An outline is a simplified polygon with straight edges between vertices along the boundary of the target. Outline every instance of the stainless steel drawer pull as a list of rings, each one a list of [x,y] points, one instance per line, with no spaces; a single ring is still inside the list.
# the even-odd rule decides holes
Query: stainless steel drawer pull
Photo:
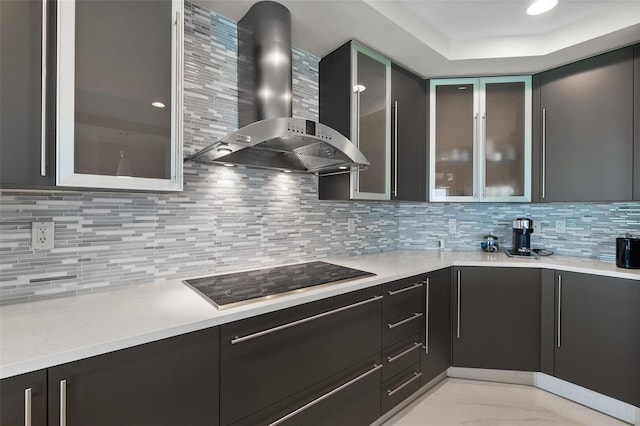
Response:
[[[392,291],[387,291],[388,295],[390,295],[390,296],[394,295],[419,288],[423,286],[423,283],[416,283],[412,285],[411,286]]]
[[[24,415],[25,423],[24,421],[25,426],[31,426],[32,422],[32,388],[26,388],[24,394],[24,408],[25,410]]]
[[[388,397],[393,395],[402,389],[421,377],[422,373],[414,373],[414,376],[399,386],[392,390],[387,390]]]
[[[426,293],[425,308],[425,346],[424,344],[425,353],[428,354],[429,352],[429,307],[430,285],[430,278],[428,278],[423,282],[426,286],[425,293]]]
[[[60,426],[66,426],[67,422],[67,416],[66,409],[67,403],[66,380],[61,380],[60,383]]]
[[[558,296],[557,329],[557,347],[560,348],[561,346],[561,323],[562,301],[562,275],[558,274]]]
[[[383,299],[382,294],[366,300],[349,305],[302,319],[265,330],[241,337],[237,337],[231,340],[231,344],[236,344],[259,337],[279,331],[295,326],[318,319],[354,308]]]
[[[421,343],[417,342],[419,343],[414,343],[411,347],[403,351],[396,355],[387,357],[388,362],[391,363],[402,357],[407,354],[413,351],[421,346]]]
[[[392,329],[399,326],[419,318],[423,316],[423,313],[419,312],[415,312],[412,316],[395,323],[391,324],[392,323],[388,323],[388,329]]]
[[[374,367],[366,372],[345,383],[312,401],[306,404],[292,412],[277,420],[269,424],[269,426],[275,426],[280,424],[295,416],[300,413],[324,400],[339,392],[345,388],[353,384],[375,372],[381,369],[383,365],[374,365]]]

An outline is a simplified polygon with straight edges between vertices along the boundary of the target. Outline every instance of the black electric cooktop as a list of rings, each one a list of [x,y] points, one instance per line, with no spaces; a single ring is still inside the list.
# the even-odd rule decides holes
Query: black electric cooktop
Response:
[[[271,298],[280,295],[326,284],[331,284],[341,281],[375,275],[365,271],[354,269],[320,261],[269,268],[229,274],[209,276],[182,281],[189,285],[211,301],[219,309],[224,309]]]

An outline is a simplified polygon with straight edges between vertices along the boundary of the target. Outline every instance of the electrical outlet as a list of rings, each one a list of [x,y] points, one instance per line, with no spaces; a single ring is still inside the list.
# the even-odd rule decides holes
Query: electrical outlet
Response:
[[[354,232],[355,230],[355,218],[348,218],[347,223],[348,232]]]
[[[32,222],[32,234],[31,247],[33,250],[44,249],[50,249],[54,248],[54,222]]]
[[[449,233],[456,233],[457,223],[456,219],[449,219],[448,221],[448,225]]]
[[[440,250],[444,250],[446,247],[446,243],[444,239],[438,239],[438,247]]]
[[[542,233],[542,223],[539,221],[535,221],[533,226],[534,232],[535,233],[539,234]]]
[[[555,229],[556,233],[565,233],[566,231],[566,220],[556,220],[555,225]]]

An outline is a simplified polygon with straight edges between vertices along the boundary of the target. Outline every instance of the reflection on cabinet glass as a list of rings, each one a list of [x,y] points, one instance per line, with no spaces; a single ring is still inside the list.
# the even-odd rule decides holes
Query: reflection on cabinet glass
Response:
[[[390,199],[390,132],[389,128],[390,118],[390,61],[356,43],[352,43],[352,79],[353,83],[352,106],[352,132],[351,139],[359,148],[370,163],[367,169],[352,174],[352,198],[381,199]]]
[[[181,62],[179,58],[182,22],[181,3],[170,0],[155,0],[140,2],[124,2],[77,0],[73,2],[62,2],[60,11],[59,102],[58,124],[59,164],[58,184],[68,186],[85,186],[136,189],[179,190],[181,185],[181,157],[180,112],[181,98],[178,92]]]
[[[431,133],[430,137],[431,155],[430,201],[530,201],[531,182],[531,76],[518,77],[502,77],[475,79],[431,80]]]

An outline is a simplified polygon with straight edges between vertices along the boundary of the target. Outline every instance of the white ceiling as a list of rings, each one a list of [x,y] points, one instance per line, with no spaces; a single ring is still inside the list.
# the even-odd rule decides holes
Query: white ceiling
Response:
[[[559,0],[558,6],[546,14],[528,17],[525,11],[531,0],[280,0],[292,13],[292,45],[321,57],[350,39],[357,40],[424,77],[496,75],[534,73],[640,41],[640,0]],[[236,21],[240,19],[255,1],[237,0],[194,0],[198,4]]]

